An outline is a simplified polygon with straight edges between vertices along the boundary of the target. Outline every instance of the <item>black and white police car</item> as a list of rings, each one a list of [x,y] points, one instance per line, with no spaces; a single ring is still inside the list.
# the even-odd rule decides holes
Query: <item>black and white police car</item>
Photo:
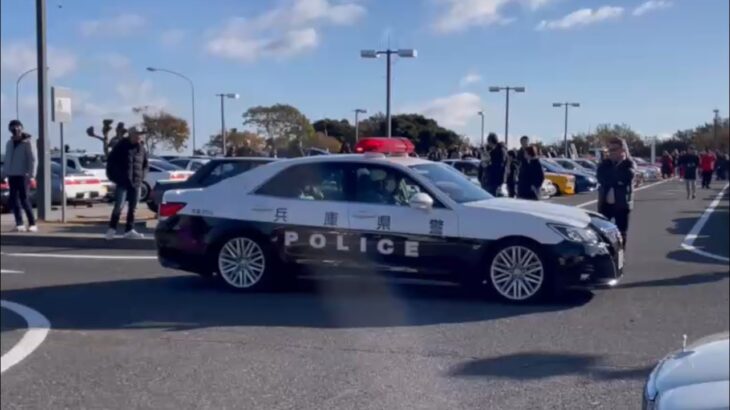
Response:
[[[254,291],[278,284],[301,273],[300,265],[358,267],[365,272],[392,272],[419,278],[447,280],[488,289],[507,301],[527,302],[571,286],[615,285],[622,275],[623,253],[620,234],[614,225],[598,215],[574,207],[505,198],[494,198],[450,166],[407,156],[368,153],[362,154],[307,157],[273,162],[203,189],[175,190],[166,192],[159,210],[160,219],[155,234],[159,260],[163,266],[215,277],[234,289]]]

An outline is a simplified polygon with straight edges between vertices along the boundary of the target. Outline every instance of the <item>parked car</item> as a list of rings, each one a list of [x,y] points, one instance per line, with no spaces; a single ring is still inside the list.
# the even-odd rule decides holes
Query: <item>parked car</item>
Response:
[[[75,204],[82,203],[91,203],[103,201],[107,193],[107,188],[103,183],[101,179],[90,173],[86,172],[66,171],[66,175],[62,182],[61,175],[62,171],[61,166],[57,163],[51,162],[51,203],[60,205],[63,201],[63,191],[65,190],[67,203]]]
[[[552,160],[559,165],[568,170],[582,172],[586,174],[595,176],[596,170],[584,167],[576,161],[571,159],[561,158],[553,158]]]
[[[595,177],[584,172],[565,169],[552,159],[546,158],[541,158],[540,160],[545,172],[560,174],[570,175],[575,178],[575,193],[588,192],[596,190],[598,185],[597,179]]]
[[[657,181],[662,178],[661,172],[661,168],[658,166],[650,163],[650,162],[638,157],[634,157],[633,159],[637,167],[637,170],[642,173],[643,180],[648,182]]]
[[[726,409],[730,408],[730,341],[729,336],[726,332],[703,338],[667,356],[661,360],[651,373],[646,383],[643,395],[643,410],[667,410],[682,409],[705,410]]]
[[[108,180],[106,173],[106,157],[102,154],[91,154],[85,153],[81,154],[75,153],[68,153],[66,156],[66,164],[67,174],[79,173],[88,175],[92,175],[98,178],[104,186],[107,192],[104,193],[105,196],[112,191],[111,186],[114,184]],[[51,158],[52,161],[60,165],[61,161],[61,154],[54,154]]]
[[[194,172],[186,170],[178,166],[166,161],[158,159],[149,159],[149,171],[146,176],[140,189],[140,202],[146,202],[149,198],[150,193],[152,189],[158,181],[186,181]]]
[[[191,177],[184,181],[168,180],[158,180],[150,194],[146,202],[150,210],[156,213],[165,192],[169,190],[176,189],[203,188],[212,185],[224,179],[231,177],[276,160],[275,158],[261,157],[228,157],[226,158],[217,158],[211,159],[194,173]]]
[[[557,193],[557,188],[553,182],[546,178],[543,182],[543,183],[540,190],[541,198],[544,199],[548,199],[556,195]]]
[[[471,181],[477,185],[481,186],[479,179],[479,171],[480,161],[477,159],[447,159],[442,161],[445,164],[452,166],[463,174]]]
[[[211,160],[207,157],[181,157],[168,160],[169,162],[182,168],[191,171],[195,172]]]
[[[595,172],[597,171],[598,165],[596,161],[590,159],[584,158],[576,158],[578,159],[573,159],[573,161],[585,168],[591,170]]]

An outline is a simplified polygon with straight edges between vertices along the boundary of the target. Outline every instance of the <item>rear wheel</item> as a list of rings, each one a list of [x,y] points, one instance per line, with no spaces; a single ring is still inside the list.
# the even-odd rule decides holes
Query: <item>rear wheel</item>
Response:
[[[538,300],[544,296],[550,281],[548,266],[537,246],[525,241],[516,240],[504,243],[495,250],[489,264],[488,276],[486,281],[495,294],[503,300],[513,303],[529,303]]]
[[[145,202],[149,199],[150,191],[150,186],[145,182],[143,182],[140,187],[140,190],[139,199],[141,202]]]
[[[271,281],[273,261],[265,247],[252,237],[244,236],[237,236],[229,239],[220,246],[216,259],[216,270],[222,283],[230,288],[241,291],[253,291],[265,288]]]

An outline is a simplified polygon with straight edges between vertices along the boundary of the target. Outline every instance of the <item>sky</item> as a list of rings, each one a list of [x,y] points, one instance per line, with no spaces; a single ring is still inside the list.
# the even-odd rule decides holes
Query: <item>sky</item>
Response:
[[[505,93],[489,93],[488,86],[525,86],[526,93],[510,95],[510,145],[516,145],[518,137],[525,134],[549,144],[563,137],[564,111],[551,106],[556,101],[580,102],[581,106],[570,110],[569,132],[587,132],[603,123],[625,123],[643,135],[666,137],[675,131],[711,121],[713,108],[727,117],[729,88],[728,0],[458,0],[137,0],[115,1],[79,0],[47,0],[47,35],[50,85],[72,89],[74,119],[66,127],[66,142],[73,147],[100,152],[100,143],[86,136],[85,129],[92,124],[99,130],[103,117],[124,121],[129,127],[140,120],[130,110],[138,105],[160,109],[191,120],[191,87],[185,80],[162,72],[146,72],[148,65],[180,72],[193,81],[196,95],[196,130],[198,147],[220,129],[220,102],[215,93],[239,93],[240,99],[226,101],[226,126],[242,128],[241,114],[250,106],[286,103],[295,106],[313,121],[322,117],[354,119],[354,108],[366,108],[370,114],[385,111],[385,60],[360,59],[360,49],[417,49],[417,58],[396,58],[393,63],[392,111],[422,113],[477,142],[480,137],[480,109],[485,112],[485,129],[504,136]],[[4,125],[15,117],[16,81],[20,73],[35,67],[35,1],[7,0],[0,3],[0,121]],[[21,80],[19,96],[19,117],[34,136],[37,129],[36,78],[33,73]],[[52,146],[58,146],[58,125],[49,121]]]

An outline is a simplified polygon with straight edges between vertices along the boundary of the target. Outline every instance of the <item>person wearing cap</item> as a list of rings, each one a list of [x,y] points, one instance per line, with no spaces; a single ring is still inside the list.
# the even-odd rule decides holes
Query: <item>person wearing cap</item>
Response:
[[[111,239],[115,237],[123,206],[127,201],[127,217],[124,238],[139,239],[144,236],[134,230],[135,211],[138,203],[140,188],[148,171],[149,162],[143,139],[145,132],[132,126],[128,131],[128,137],[121,139],[113,148],[107,161],[107,176],[116,186],[114,198],[114,205],[110,219],[109,228],[106,235],[107,239]]]
[[[36,222],[30,200],[29,195],[30,180],[35,177],[37,162],[36,150],[30,135],[24,132],[22,123],[18,119],[10,121],[8,128],[12,136],[6,145],[3,167],[3,174],[7,176],[9,188],[9,203],[15,218],[17,232],[37,232]],[[22,216],[23,210],[28,220],[28,227],[25,226]]]

